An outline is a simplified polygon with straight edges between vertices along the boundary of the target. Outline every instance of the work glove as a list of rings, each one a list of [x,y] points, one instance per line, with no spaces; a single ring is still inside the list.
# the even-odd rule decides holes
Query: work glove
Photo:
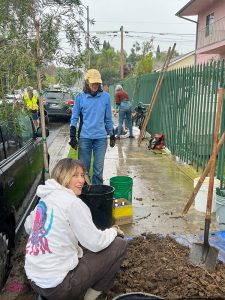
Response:
[[[76,150],[77,150],[78,142],[76,136],[76,127],[72,126],[70,128],[70,141],[69,143],[72,148]]]
[[[118,236],[123,238],[124,236],[124,232],[120,229],[118,225],[113,225],[112,227],[116,229],[117,233],[117,237]]]
[[[113,133],[110,137],[110,147],[114,147],[115,145],[116,140],[115,137],[114,129],[113,128]]]

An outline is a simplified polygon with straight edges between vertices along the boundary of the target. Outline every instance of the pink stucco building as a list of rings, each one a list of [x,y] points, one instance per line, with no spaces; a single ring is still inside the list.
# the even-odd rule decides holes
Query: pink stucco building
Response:
[[[175,14],[180,17],[196,23],[196,47],[195,51],[196,55],[196,64],[204,63],[204,62],[216,60],[225,59],[225,0],[191,0],[182,8]],[[197,21],[193,20],[194,15],[197,17]]]

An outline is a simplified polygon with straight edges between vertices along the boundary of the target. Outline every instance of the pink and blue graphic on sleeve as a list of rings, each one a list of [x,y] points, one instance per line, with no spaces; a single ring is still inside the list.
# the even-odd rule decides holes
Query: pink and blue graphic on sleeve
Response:
[[[36,213],[34,221],[33,228],[26,247],[26,254],[34,255],[36,256],[40,254],[45,254],[46,252],[51,253],[52,253],[49,247],[47,236],[50,231],[52,227],[53,221],[53,210],[52,208],[48,226],[46,226],[47,216],[47,207],[45,203],[46,202],[40,201],[39,202],[37,206]]]

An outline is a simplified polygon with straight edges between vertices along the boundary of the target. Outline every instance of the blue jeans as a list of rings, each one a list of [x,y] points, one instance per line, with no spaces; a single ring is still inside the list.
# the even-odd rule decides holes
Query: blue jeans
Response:
[[[92,184],[95,185],[99,185],[103,184],[103,176],[104,160],[107,147],[107,140],[106,138],[98,139],[94,139],[80,138],[79,140],[78,155],[78,159],[82,161],[83,162],[88,173],[90,174],[90,166],[91,162],[92,152],[93,151],[94,162],[93,163],[93,171]]]
[[[122,128],[123,122],[125,119],[126,118],[130,135],[131,136],[133,136],[132,125],[132,116],[131,105],[130,101],[122,101],[120,105],[119,112],[119,118],[118,133],[118,137],[120,136],[122,132]]]

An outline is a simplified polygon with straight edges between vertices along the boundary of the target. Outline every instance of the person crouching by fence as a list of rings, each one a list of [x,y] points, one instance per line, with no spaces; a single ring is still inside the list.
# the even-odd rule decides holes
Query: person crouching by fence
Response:
[[[93,222],[90,210],[86,204],[79,198],[85,181],[85,168],[82,162],[68,158],[64,158],[57,163],[52,172],[51,179],[46,180],[45,185],[40,185],[37,190],[37,194],[40,199],[36,207],[27,218],[25,224],[26,232],[30,235],[26,246],[25,265],[26,274],[33,289],[39,294],[45,297],[49,300],[62,300],[77,299],[84,296],[84,300],[94,300],[103,292],[105,292],[112,287],[115,275],[119,268],[126,254],[127,242],[119,236],[124,234],[116,225],[104,230],[99,230]]]

